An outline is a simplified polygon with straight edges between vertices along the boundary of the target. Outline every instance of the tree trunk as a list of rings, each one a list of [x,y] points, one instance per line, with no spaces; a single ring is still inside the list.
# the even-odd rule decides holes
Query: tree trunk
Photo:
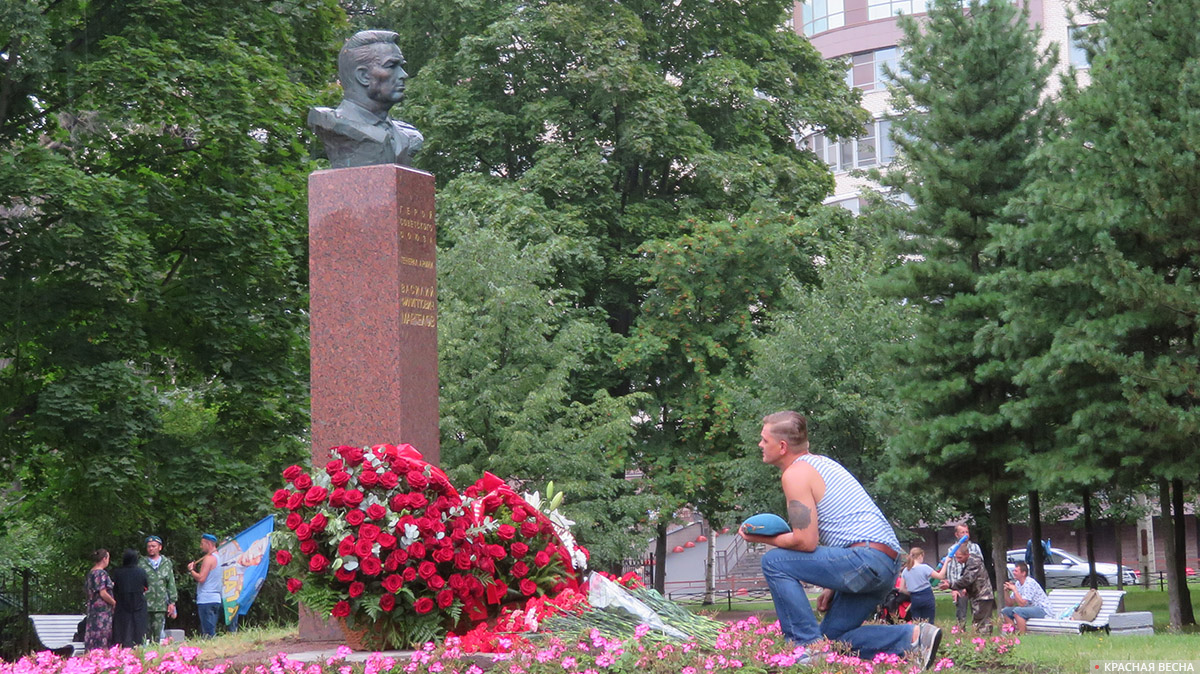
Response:
[[[1178,569],[1175,563],[1175,547],[1174,526],[1171,513],[1171,498],[1169,485],[1166,479],[1159,479],[1159,499],[1165,547],[1169,623],[1171,629],[1178,630],[1181,626],[1181,608],[1179,602],[1179,596],[1175,589],[1179,582]]]
[[[1084,518],[1085,548],[1088,565],[1088,584],[1090,588],[1097,589],[1097,580],[1095,568],[1094,536],[1091,512],[1091,501],[1090,494],[1087,488],[1083,488],[1081,492],[1083,503]]]
[[[1041,542],[1042,538],[1042,526],[1040,512],[1039,491],[1029,491],[1030,517],[1030,526],[1032,541],[1032,561],[1033,567],[1030,571],[1041,587],[1046,588],[1044,567],[1045,557]]]
[[[653,570],[653,587],[661,594],[665,595],[665,577],[667,558],[667,524],[664,522],[660,522],[656,529],[655,564]]]
[[[1176,569],[1176,577],[1181,582],[1177,583],[1181,625],[1196,625],[1189,588],[1187,582],[1186,568],[1187,564],[1186,547],[1185,516],[1183,498],[1183,484],[1181,479],[1176,478],[1172,483],[1173,532],[1175,542],[1173,559],[1170,563],[1174,564]]]
[[[1122,534],[1122,528],[1120,520],[1116,519],[1113,523],[1114,537],[1114,549],[1117,561],[1117,565],[1118,569],[1117,574],[1116,586],[1118,590],[1124,590],[1124,572],[1123,557]]]
[[[705,590],[702,605],[707,606],[714,604],[715,576],[715,562],[716,540],[717,535],[715,528],[711,526],[707,526],[708,530],[707,540],[707,547],[705,561]],[[702,526],[702,532],[706,526]],[[706,516],[705,522],[709,521]]]
[[[997,609],[1005,607],[1005,598],[1002,589],[1007,579],[1007,545],[1005,534],[1009,518],[1009,495],[993,492],[991,502],[991,555],[994,567],[993,586],[995,594]]]

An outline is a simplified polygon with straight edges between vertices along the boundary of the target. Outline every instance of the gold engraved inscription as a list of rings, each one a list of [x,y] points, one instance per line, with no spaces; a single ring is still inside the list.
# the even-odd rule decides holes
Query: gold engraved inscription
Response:
[[[411,283],[400,283],[401,324],[432,328],[436,328],[436,288],[431,285],[427,285]]]

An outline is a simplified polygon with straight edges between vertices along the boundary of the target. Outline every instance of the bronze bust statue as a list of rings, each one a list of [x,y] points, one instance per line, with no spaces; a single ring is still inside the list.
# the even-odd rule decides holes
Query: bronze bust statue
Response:
[[[339,79],[343,90],[343,99],[337,108],[311,108],[308,117],[308,124],[322,141],[333,168],[339,168],[393,163],[408,166],[412,156],[423,145],[423,137],[417,129],[408,123],[388,117],[388,110],[403,99],[407,74],[403,67],[405,61],[395,41],[398,35],[392,31],[368,30],[359,32],[346,40],[338,58]]]

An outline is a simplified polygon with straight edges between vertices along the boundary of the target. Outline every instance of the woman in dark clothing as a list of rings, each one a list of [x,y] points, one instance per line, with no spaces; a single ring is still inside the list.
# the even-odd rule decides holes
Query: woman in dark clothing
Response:
[[[138,556],[136,550],[128,549],[124,552],[121,567],[112,571],[116,604],[113,620],[113,644],[131,648],[141,645],[145,639],[148,626],[148,611],[145,596],[149,583],[145,571],[137,566]]]

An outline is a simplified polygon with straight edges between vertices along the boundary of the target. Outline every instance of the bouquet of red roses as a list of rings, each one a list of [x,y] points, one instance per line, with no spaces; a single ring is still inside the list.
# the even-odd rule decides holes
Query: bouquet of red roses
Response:
[[[319,614],[346,620],[352,628],[365,631],[365,640],[373,646],[411,646],[429,641],[451,629],[468,630],[474,623],[499,615],[506,604],[578,585],[576,570],[586,558],[586,552],[574,545],[559,513],[543,513],[490,473],[468,489],[463,500],[442,471],[428,462],[411,445],[380,445],[367,449],[345,446],[332,449],[335,458],[310,475],[298,466],[291,466],[282,473],[289,486],[275,491],[273,505],[288,511],[285,529],[275,537],[276,559],[288,576],[288,588],[300,602]]]

